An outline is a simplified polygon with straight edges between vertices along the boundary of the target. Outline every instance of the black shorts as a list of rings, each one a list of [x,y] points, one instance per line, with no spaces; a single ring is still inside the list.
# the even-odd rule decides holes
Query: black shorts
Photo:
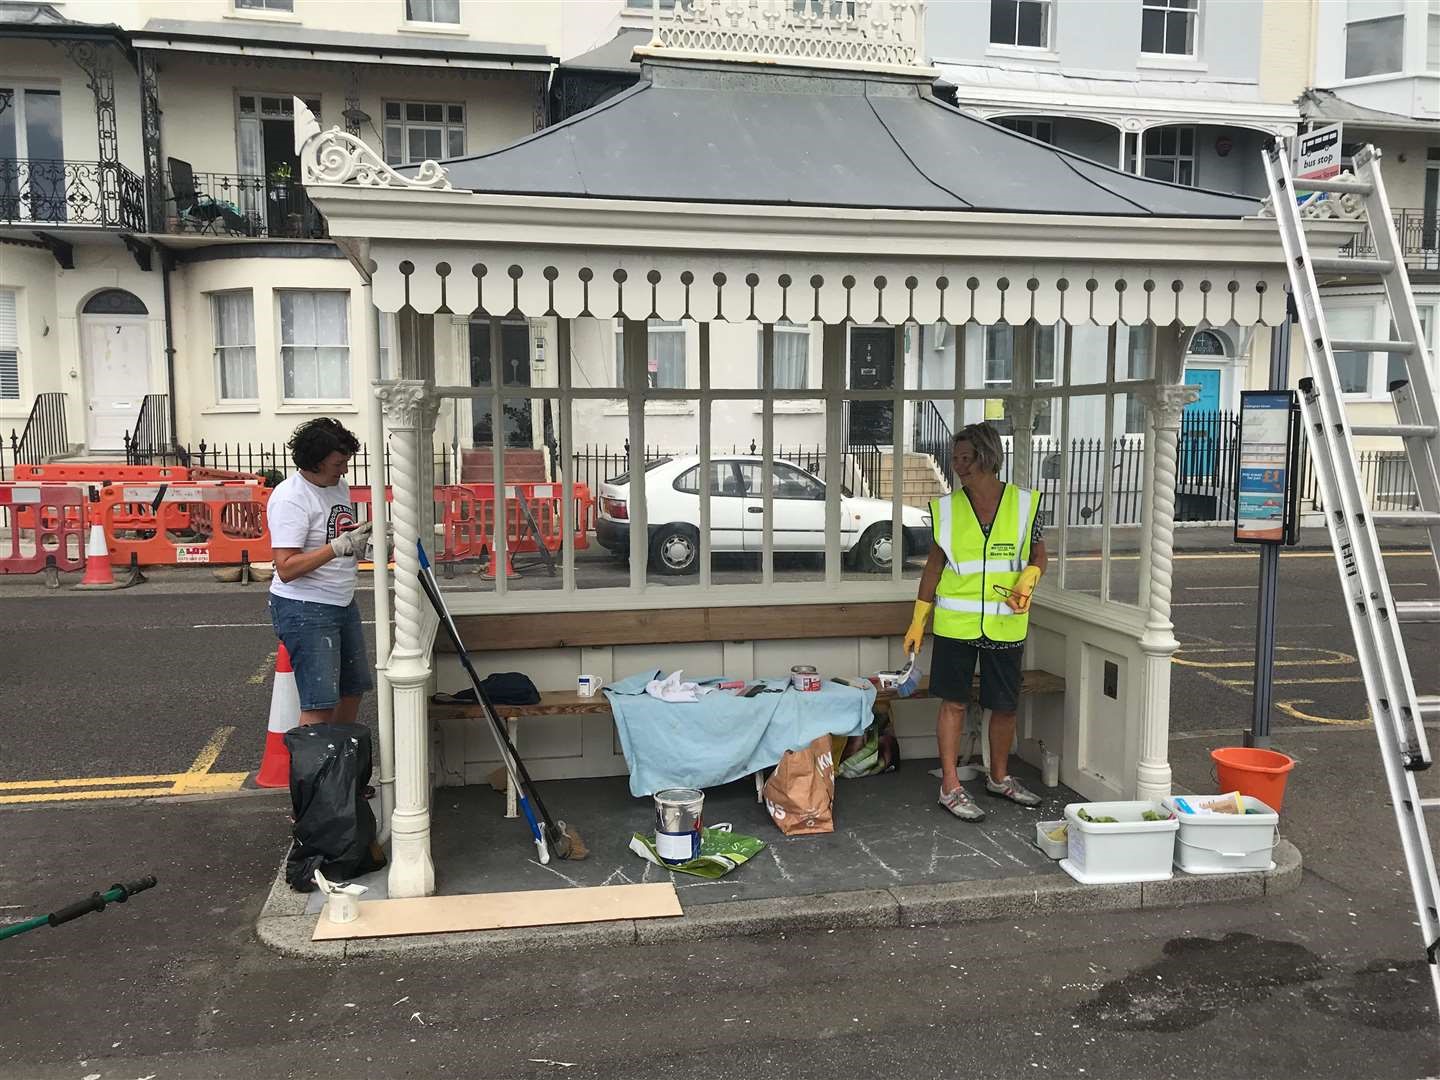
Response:
[[[967,703],[971,700],[974,674],[978,657],[980,676],[980,705],[999,712],[1013,712],[1017,710],[1021,683],[1021,661],[1024,647],[999,649],[982,648],[975,642],[937,636],[933,638],[933,654],[928,693],[943,700]]]

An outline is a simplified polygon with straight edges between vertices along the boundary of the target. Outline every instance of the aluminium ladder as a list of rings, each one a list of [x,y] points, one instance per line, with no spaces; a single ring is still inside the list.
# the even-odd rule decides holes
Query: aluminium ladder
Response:
[[[1310,375],[1299,382],[1302,415],[1399,831],[1437,1002],[1440,1009],[1440,887],[1425,820],[1425,811],[1440,809],[1440,799],[1421,799],[1415,776],[1432,764],[1424,724],[1440,718],[1440,696],[1417,696],[1400,625],[1440,621],[1440,599],[1395,601],[1375,531],[1380,526],[1409,526],[1425,531],[1436,566],[1440,570],[1440,423],[1432,367],[1379,169],[1380,152],[1368,145],[1354,158],[1354,176],[1298,182],[1300,191],[1327,193],[1363,207],[1374,246],[1374,258],[1315,257],[1309,253],[1286,144],[1277,138],[1263,153],[1270,198],[1284,250]],[[1376,275],[1384,286],[1391,316],[1391,340],[1331,340],[1321,306],[1316,276],[1333,273]],[[1396,423],[1364,426],[1349,424],[1333,352],[1383,352],[1402,359],[1408,378],[1391,383]],[[1415,482],[1418,509],[1396,512],[1370,511],[1358,472],[1352,437],[1358,434],[1401,438]]]

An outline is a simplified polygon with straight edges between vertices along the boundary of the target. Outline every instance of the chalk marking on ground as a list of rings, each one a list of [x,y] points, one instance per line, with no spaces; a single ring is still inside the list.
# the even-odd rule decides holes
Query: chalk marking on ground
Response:
[[[1296,699],[1288,701],[1275,702],[1275,707],[1281,712],[1294,718],[1324,725],[1358,728],[1363,728],[1371,726],[1369,720],[1355,720],[1342,718],[1324,717],[1314,715],[1297,708],[1298,705],[1314,705],[1313,699]]]
[[[901,880],[901,874],[886,863],[862,840],[857,837],[851,836],[854,841],[868,857],[880,867],[884,871],[896,880]]]

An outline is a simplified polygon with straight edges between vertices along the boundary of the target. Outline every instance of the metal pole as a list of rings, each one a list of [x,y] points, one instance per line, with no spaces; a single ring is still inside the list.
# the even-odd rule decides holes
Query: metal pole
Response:
[[[1266,544],[1261,547],[1259,559],[1259,577],[1252,723],[1250,731],[1244,734],[1243,745],[1264,748],[1270,745],[1270,715],[1273,697],[1273,674],[1275,647],[1275,623],[1278,589],[1280,544]],[[1269,388],[1275,390],[1287,389],[1289,377],[1290,317],[1288,310],[1286,320],[1272,329],[1270,355]]]

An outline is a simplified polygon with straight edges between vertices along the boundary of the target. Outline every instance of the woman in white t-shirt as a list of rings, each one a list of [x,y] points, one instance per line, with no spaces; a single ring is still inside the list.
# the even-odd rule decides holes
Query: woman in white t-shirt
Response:
[[[333,418],[316,418],[297,428],[288,444],[298,472],[274,487],[266,509],[276,571],[269,596],[273,625],[289,656],[299,692],[302,724],[355,721],[363,693],[373,687],[358,605],[354,597],[358,558],[364,551],[372,525],[358,525],[345,476],[351,456],[360,448],[357,438]]]

